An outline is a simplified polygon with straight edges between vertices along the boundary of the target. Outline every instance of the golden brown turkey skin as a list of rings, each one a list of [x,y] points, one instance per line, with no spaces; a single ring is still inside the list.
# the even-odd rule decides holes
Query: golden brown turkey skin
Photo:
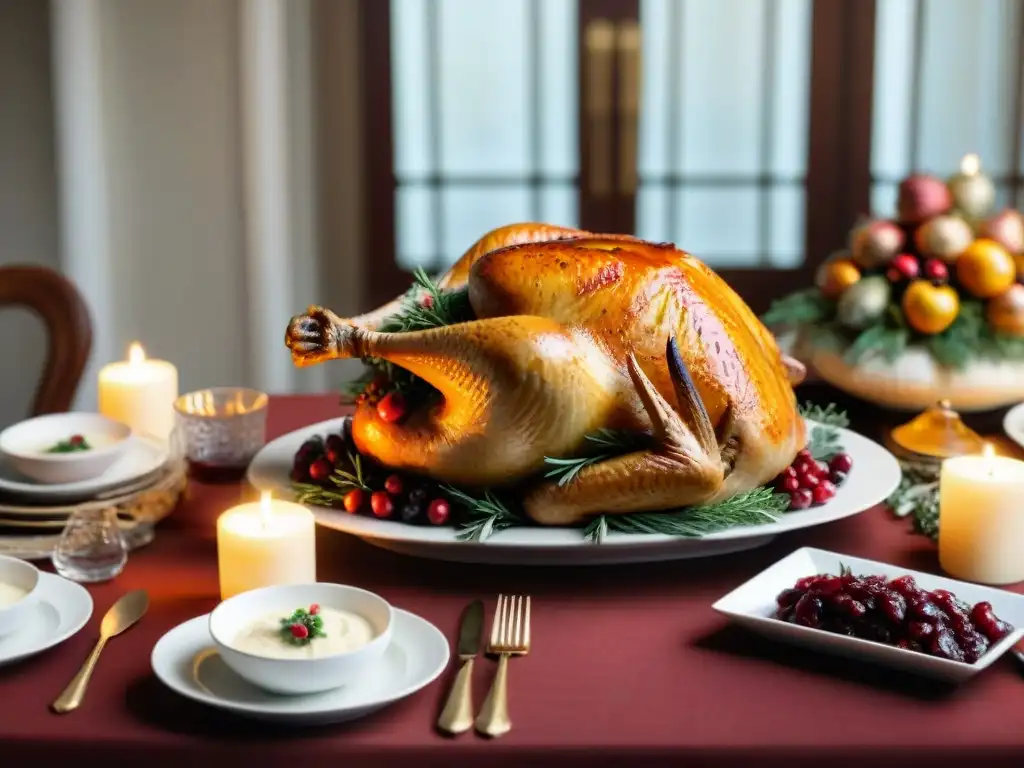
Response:
[[[701,262],[678,249],[619,236],[590,236],[508,246],[483,254],[467,254],[469,296],[478,320],[425,331],[395,334],[374,332],[316,307],[291,322],[287,339],[297,365],[344,357],[374,355],[406,368],[435,386],[443,396],[442,405],[395,425],[382,422],[373,408],[358,409],[353,432],[359,448],[389,466],[418,470],[441,480],[479,486],[536,483],[525,491],[524,506],[533,518],[545,524],[574,523],[594,513],[657,510],[722,499],[768,482],[789,464],[806,439],[785,362],[769,333],[736,293]],[[601,427],[642,429],[654,435],[653,447],[590,465],[564,486],[535,480],[547,456],[571,456],[581,449],[586,435]]]

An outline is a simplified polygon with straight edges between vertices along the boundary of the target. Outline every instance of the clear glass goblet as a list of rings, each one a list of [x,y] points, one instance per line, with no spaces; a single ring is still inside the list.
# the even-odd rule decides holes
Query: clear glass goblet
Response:
[[[119,523],[116,508],[83,507],[72,514],[52,555],[52,560],[57,573],[70,580],[82,583],[91,583],[109,580],[120,574],[127,562],[128,548]]]

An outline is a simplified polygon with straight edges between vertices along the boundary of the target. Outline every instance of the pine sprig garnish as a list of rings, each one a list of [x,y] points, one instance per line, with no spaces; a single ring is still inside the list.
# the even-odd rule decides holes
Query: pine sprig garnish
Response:
[[[460,529],[456,535],[459,540],[484,541],[497,531],[524,524],[522,517],[512,510],[511,503],[487,490],[482,497],[475,497],[464,491],[451,486],[442,485],[440,489],[465,511],[465,515],[460,524]]]
[[[886,502],[895,516],[901,518],[910,517],[914,531],[936,540],[939,532],[939,482],[919,473],[908,467],[904,467],[903,476],[897,488],[889,497]]]
[[[824,297],[817,288],[810,288],[789,295],[780,299],[773,301],[769,309],[761,318],[762,322],[766,325],[784,326],[815,325],[834,318],[837,303]]]
[[[355,489],[363,490],[368,493],[372,491],[365,480],[361,457],[358,453],[348,452],[349,461],[355,473],[348,472],[336,467],[328,479],[338,488],[334,490],[319,485],[307,483],[293,483],[292,487],[296,495],[296,501],[301,504],[309,504],[319,506],[332,506],[343,502],[346,494]]]
[[[771,487],[763,486],[715,504],[689,507],[669,512],[638,513],[622,515],[602,515],[603,523],[594,521],[583,532],[587,539],[596,543],[604,539],[608,532],[632,534],[661,534],[686,538],[698,538],[739,526],[753,526],[777,522],[788,507],[788,496],[776,493]]]
[[[812,427],[807,447],[815,459],[827,461],[842,450],[841,442],[841,435],[837,428],[849,426],[849,420],[846,412],[839,409],[832,403],[823,408],[808,402],[799,408],[801,416],[817,423]]]
[[[642,437],[634,433],[603,429],[585,437],[586,441],[597,449],[595,453],[587,453],[583,456],[567,458],[544,457],[544,463],[552,467],[543,477],[550,479],[557,478],[559,486],[564,486],[573,480],[584,467],[636,450],[644,444]]]

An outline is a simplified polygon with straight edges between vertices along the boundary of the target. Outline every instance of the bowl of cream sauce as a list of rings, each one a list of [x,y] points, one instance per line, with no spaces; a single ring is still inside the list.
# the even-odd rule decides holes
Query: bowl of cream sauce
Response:
[[[265,587],[236,595],[220,603],[209,616],[210,634],[224,662],[241,677],[264,690],[287,695],[319,693],[353,683],[382,657],[392,639],[393,612],[389,603],[374,593],[351,586],[326,583],[311,583]]]
[[[0,638],[12,634],[24,625],[26,617],[33,604],[33,594],[39,582],[39,572],[32,564],[22,560],[0,555]]]

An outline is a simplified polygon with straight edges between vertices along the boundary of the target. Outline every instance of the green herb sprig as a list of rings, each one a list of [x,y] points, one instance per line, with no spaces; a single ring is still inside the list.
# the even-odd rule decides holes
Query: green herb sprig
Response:
[[[65,440],[61,441],[55,444],[46,450],[46,453],[68,453],[88,451],[92,449],[86,438],[80,435],[75,435]]]
[[[457,539],[467,541],[483,541],[498,531],[525,524],[525,519],[515,510],[512,502],[490,491],[485,491],[482,497],[475,496],[465,491],[449,485],[442,485],[441,490],[464,511],[464,516],[460,521]]]
[[[593,434],[586,436],[585,441],[596,451],[586,451],[584,456],[566,458],[544,457],[544,463],[552,467],[543,477],[551,479],[557,478],[558,486],[563,486],[571,482],[584,467],[637,450],[645,444],[643,436],[633,433],[603,429]]]
[[[279,634],[282,639],[292,645],[301,646],[308,645],[313,639],[328,637],[323,629],[323,621],[316,606],[311,606],[312,609],[298,608],[290,616],[280,619],[280,625]],[[306,630],[306,636],[297,636],[293,630],[294,625],[304,626]]]
[[[910,518],[913,530],[936,541],[939,533],[939,483],[935,478],[905,466],[903,470],[903,476],[897,488],[885,501],[897,518]]]
[[[335,468],[329,479],[337,490],[310,483],[293,483],[292,487],[295,492],[298,503],[322,506],[332,506],[338,503],[342,503],[346,494],[355,489],[363,490],[368,493],[373,492],[365,478],[361,457],[358,453],[349,452],[348,457],[354,472],[348,472],[340,468]]]

